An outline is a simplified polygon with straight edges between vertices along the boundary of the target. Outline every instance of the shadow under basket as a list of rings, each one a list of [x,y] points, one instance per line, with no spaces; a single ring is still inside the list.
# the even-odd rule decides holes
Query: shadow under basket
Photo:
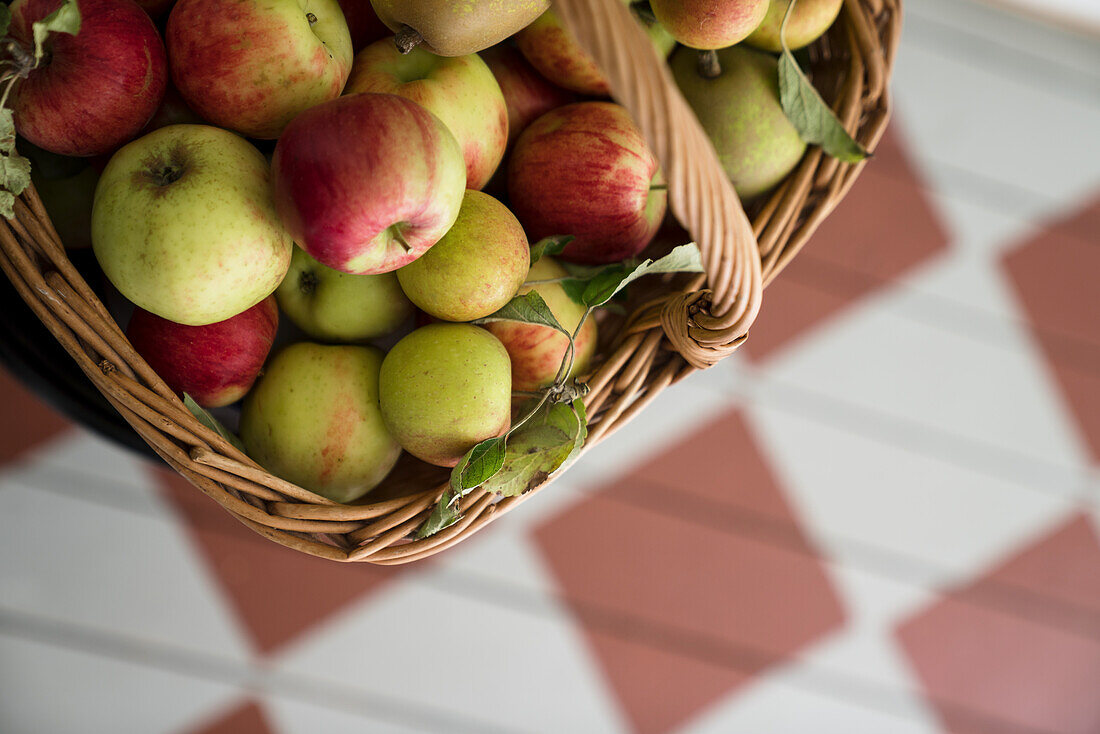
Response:
[[[747,213],[730,185],[704,132],[677,89],[666,66],[621,0],[557,0],[554,8],[607,75],[616,100],[632,113],[666,172],[671,212],[700,248],[706,273],[646,278],[645,288],[635,288],[624,316],[608,315],[619,323],[600,330],[612,338],[599,346],[585,401],[590,424],[586,451],[639,414],[661,390],[731,354],[744,340],[759,309],[765,286],[786,266],[848,191],[864,165],[843,163],[811,146],[796,169],[766,198],[754,203]],[[15,203],[15,218],[0,225],[0,265],[20,296],[121,416],[169,465],[248,527],[279,544],[332,560],[400,564],[428,557],[470,536],[546,487],[549,481],[519,497],[502,498],[476,489],[461,501],[462,520],[434,535],[417,541],[415,534],[446,486],[448,471],[404,456],[390,476],[359,505],[340,505],[273,476],[200,423],[132,347],[107,309],[71,263],[35,191],[30,187]],[[841,16],[827,34],[807,49],[813,81],[851,135],[871,151],[879,141],[891,112],[888,84],[900,33],[902,0],[845,0]]]

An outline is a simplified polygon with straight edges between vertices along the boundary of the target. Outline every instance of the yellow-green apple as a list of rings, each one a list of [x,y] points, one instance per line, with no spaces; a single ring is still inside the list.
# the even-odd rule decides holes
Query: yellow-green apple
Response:
[[[705,78],[698,73],[695,54],[683,48],[672,55],[671,66],[675,80],[713,143],[723,166],[741,197],[747,199],[766,192],[777,184],[797,165],[807,147],[783,111],[779,98],[777,60],[772,56],[739,47],[717,51],[722,73],[716,78]]]
[[[392,37],[392,32],[379,19],[372,6],[370,0],[338,0],[348,26],[353,49],[356,52],[374,42],[385,38]]]
[[[528,241],[520,223],[506,207],[488,194],[467,190],[458,218],[445,236],[420,258],[397,271],[401,287],[415,305],[433,317],[453,322],[470,321],[487,316],[501,308],[513,297],[526,278],[530,257]]]
[[[480,54],[494,75],[505,100],[508,116],[508,145],[512,144],[522,131],[533,121],[550,110],[576,101],[575,95],[551,83],[531,66],[520,52],[505,44],[499,44]]]
[[[568,349],[569,340],[561,333],[549,327],[526,323],[501,321],[489,323],[485,327],[503,343],[510,357],[512,373],[512,389],[519,391],[534,391],[553,384]],[[559,282],[537,282],[551,281],[568,276],[568,272],[550,257],[543,257],[531,266],[527,279],[530,284],[520,289],[521,294],[534,290],[539,293],[561,325],[571,332],[575,332],[586,309],[568,296]],[[575,354],[573,366],[567,377],[573,377],[583,374],[588,370],[597,345],[598,334],[596,321],[589,316],[575,338]]]
[[[508,165],[508,188],[512,207],[533,242],[551,235],[574,235],[560,257],[582,263],[613,263],[639,254],[651,240],[665,215],[667,199],[666,191],[654,188],[659,177],[659,164],[627,111],[617,104],[602,102],[582,102],[552,110],[527,127],[516,142]]]
[[[460,56],[476,53],[500,42],[529,24],[550,6],[550,0],[416,0],[372,0],[372,4],[380,19],[397,34],[395,40],[402,51],[407,51],[419,44],[424,44],[430,52],[445,56]]]
[[[268,165],[262,154],[244,139],[227,130],[201,125],[174,125],[154,131],[122,147],[110,160],[96,188],[91,230],[94,252],[107,278],[126,297],[140,307],[166,319],[190,326],[221,322],[251,307],[272,293],[284,277],[291,257],[292,240],[278,219],[272,198]]]
[[[342,97],[305,111],[290,124],[277,143],[272,163],[274,196],[279,215],[296,242],[318,261],[341,272],[360,274],[388,272],[408,264],[424,253],[445,234],[457,218],[465,189],[465,162],[454,136],[438,118],[413,101],[396,95],[365,93]]]
[[[258,304],[224,321],[201,326],[188,326],[169,321],[139,308],[135,309],[125,332],[133,346],[173,391],[190,395],[200,405],[209,408],[226,406],[244,397],[257,378],[271,348],[278,326],[278,308],[274,297],[269,296]]]
[[[275,139],[300,112],[339,96],[347,79],[352,61],[352,47],[348,28],[337,0],[178,0],[169,17],[166,36],[172,79],[187,103],[200,117],[253,138]]]
[[[466,324],[437,323],[421,327],[405,337],[392,348],[382,364],[379,386],[380,406],[386,427],[406,451],[429,463],[441,466],[454,466],[477,442],[504,434],[510,424],[511,384],[509,356],[500,341],[484,329]]]
[[[333,342],[355,342],[382,336],[396,330],[412,315],[413,307],[403,292],[395,274],[351,275],[334,270],[318,262],[296,246],[288,272],[276,292],[279,305],[292,322],[313,338]]]
[[[108,152],[134,137],[152,116],[163,96],[168,73],[164,45],[150,17],[132,0],[80,0],[79,7],[83,20],[78,34],[50,33],[44,43],[46,54],[39,65],[16,83],[11,104],[18,133],[41,148],[64,155],[85,156]],[[61,0],[17,0],[11,6],[11,23],[9,31],[12,41],[33,58],[33,23],[41,20],[59,7]]]
[[[593,59],[582,49],[576,39],[553,10],[547,10],[543,15],[514,36],[517,46],[529,63],[545,77],[559,86],[579,94],[603,96],[610,92],[608,81]]]
[[[769,0],[651,0],[652,11],[659,23],[680,43],[695,49],[713,50],[728,47],[741,41],[759,26],[767,11]]]
[[[444,58],[418,47],[407,54],[401,54],[390,40],[381,40],[357,53],[344,94],[375,93],[396,94],[418,103],[443,121],[460,145],[466,165],[467,189],[480,189],[488,182],[502,159],[508,141],[508,112],[501,90],[492,73],[477,54]]]
[[[791,13],[786,30],[785,38],[788,48],[795,50],[805,47],[825,33],[836,19],[843,4],[843,0],[798,0]],[[780,31],[784,17],[790,4],[790,0],[770,0],[767,12],[762,22],[754,32],[747,37],[746,42],[754,47],[773,52],[781,52]]]
[[[241,413],[240,436],[249,456],[275,475],[337,502],[352,502],[378,485],[395,465],[401,450],[383,423],[379,407],[379,371],[384,355],[378,348],[362,346],[328,345],[300,342],[283,349],[268,363],[260,380],[245,398]]]

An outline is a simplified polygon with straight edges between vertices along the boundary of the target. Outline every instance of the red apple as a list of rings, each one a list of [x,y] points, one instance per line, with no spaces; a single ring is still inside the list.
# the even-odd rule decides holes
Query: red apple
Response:
[[[137,351],[175,392],[188,394],[204,407],[211,408],[221,407],[237,401],[247,393],[258,376],[272,345],[278,327],[278,310],[274,296],[269,296],[258,304],[227,320],[203,326],[185,326],[162,318],[139,308],[135,309],[127,328],[127,336]]]
[[[151,19],[133,0],[80,0],[82,23],[78,34],[51,33],[45,41],[46,55],[39,66],[15,86],[12,106],[17,133],[42,148],[62,155],[87,156],[111,151],[136,136],[156,110],[164,93],[167,76],[166,50]],[[58,8],[62,0],[16,0],[11,7],[10,35],[25,51],[34,54],[32,25]]]
[[[560,256],[564,260],[586,263],[612,263],[639,254],[653,238],[666,211],[667,192],[652,189],[659,175],[659,164],[626,109],[608,102],[582,102],[553,110],[532,123],[518,138],[508,166],[508,186],[512,208],[532,242],[551,235],[571,235],[575,237]]]
[[[725,48],[738,43],[751,34],[761,24],[769,8],[770,0],[651,0],[652,12],[659,23],[680,43],[695,49],[712,50]]]
[[[553,109],[576,101],[576,95],[549,82],[528,63],[522,54],[509,46],[501,44],[484,51],[480,54],[494,75],[503,94],[507,108],[509,128],[509,147],[524,129],[537,118]]]
[[[549,10],[515,36],[517,46],[532,66],[548,79],[560,86],[580,94],[606,96],[610,90],[607,79],[591,57],[581,47],[574,36],[563,24],[553,10]]]
[[[255,138],[276,139],[289,122],[302,111],[339,96],[350,72],[352,53],[350,34],[337,0],[311,0],[308,10],[297,0],[180,0],[170,14],[166,34],[172,79],[189,106],[205,120]]]
[[[344,94],[368,92],[400,95],[418,103],[441,120],[454,136],[463,151],[467,173],[467,188],[479,190],[487,183],[500,164],[508,142],[508,112],[502,93],[491,71],[477,54],[453,57],[438,56],[422,48],[415,48],[403,55],[390,39],[375,42],[356,55]]]
[[[374,42],[388,37],[392,38],[394,34],[378,17],[371,4],[370,0],[338,0],[349,29],[353,50],[356,52]]]
[[[465,190],[466,168],[461,149],[452,134],[439,119],[413,101],[394,95],[365,93],[342,97],[306,111],[292,121],[277,143],[272,163],[274,197],[280,218],[293,239],[317,261],[342,272],[360,274],[389,272],[412,262],[443,237],[457,218]]]

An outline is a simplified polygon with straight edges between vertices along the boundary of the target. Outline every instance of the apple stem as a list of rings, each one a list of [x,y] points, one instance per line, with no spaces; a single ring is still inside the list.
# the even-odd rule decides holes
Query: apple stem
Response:
[[[312,295],[315,291],[317,284],[317,279],[313,272],[309,271],[304,271],[299,275],[298,284],[300,290],[303,295],[308,296]]]
[[[309,11],[306,15],[307,20],[310,26],[313,26],[318,20],[315,14]]]
[[[650,191],[668,191],[668,183],[662,183],[660,184],[654,184],[649,187]]]
[[[713,79],[721,76],[722,70],[716,49],[699,51],[697,66],[698,73],[703,77],[709,79]]]
[[[400,53],[407,54],[424,41],[423,36],[416,30],[407,24],[403,24],[401,28],[394,37],[395,44]]]
[[[412,248],[405,239],[399,228],[394,227],[392,233],[393,239],[397,241],[407,253],[412,251]]]

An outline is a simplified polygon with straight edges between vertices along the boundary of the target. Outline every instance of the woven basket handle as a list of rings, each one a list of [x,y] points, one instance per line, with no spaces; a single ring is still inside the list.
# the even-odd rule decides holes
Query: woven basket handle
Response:
[[[709,290],[699,290],[705,282],[701,276],[687,293],[668,298],[661,309],[660,322],[671,344],[689,363],[698,368],[709,367],[731,353],[744,339],[759,310],[763,289],[760,258],[753,229],[707,135],[679,91],[664,60],[660,58],[645,31],[622,0],[555,0],[554,8],[581,45],[592,56],[609,81],[613,97],[631,113],[660,162],[668,181],[669,208],[701,248]]]

